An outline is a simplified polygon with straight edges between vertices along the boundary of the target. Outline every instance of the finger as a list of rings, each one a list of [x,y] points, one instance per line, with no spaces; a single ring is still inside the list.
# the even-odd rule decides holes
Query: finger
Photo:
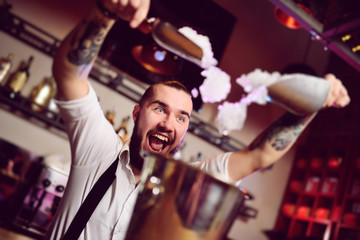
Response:
[[[126,7],[127,5],[128,7],[129,1],[130,0],[119,0],[119,2],[122,8]]]
[[[331,107],[340,108],[342,108],[346,106],[350,103],[350,99],[347,95],[346,97],[337,99],[332,105]]]
[[[338,101],[338,105],[342,107],[343,107],[347,106],[350,102],[351,101],[349,96],[345,96],[347,97],[342,98]]]
[[[334,93],[336,86],[335,88],[335,84],[333,80],[329,80],[330,84],[330,89],[328,95],[324,104],[323,107],[331,107],[335,100],[335,96]]]
[[[127,13],[129,17],[129,21],[130,21],[134,18],[136,13],[141,6],[141,0],[126,0],[128,1],[127,6]]]
[[[331,106],[337,101],[338,98],[339,100],[341,88],[342,87],[341,82],[335,79],[333,83],[333,88],[331,94],[330,101],[332,101],[328,104]]]
[[[324,107],[329,107],[333,106],[334,103],[338,97],[340,92],[340,89],[343,87],[341,81],[336,78],[335,75],[331,74],[326,74],[325,77],[325,79],[329,81],[330,85],[330,88],[328,96],[325,102]]]
[[[342,87],[340,91],[339,96],[336,100],[335,103],[341,107],[344,107],[350,103],[350,101],[351,101],[349,96],[345,87]]]
[[[139,8],[141,4],[141,0],[130,0],[129,3],[129,4],[132,8],[137,9]]]
[[[326,101],[324,105],[324,107],[344,107],[350,103],[350,98],[348,94],[347,90],[340,80],[336,78],[337,77],[333,74],[326,74],[324,78],[329,81],[331,85],[327,100]]]
[[[332,93],[335,98],[334,101],[331,106],[334,107],[344,107],[350,103],[350,98],[348,94],[347,90],[340,81],[341,80],[336,80],[336,84],[334,84],[335,88],[336,88],[334,92]]]
[[[332,80],[337,79],[335,75],[331,73],[328,73],[323,77],[327,80]]]
[[[136,11],[133,17],[130,22],[130,27],[135,28],[137,28],[141,23],[147,16],[150,6],[150,1],[148,0],[140,0],[139,5],[139,6]],[[136,1],[133,3],[136,4]]]

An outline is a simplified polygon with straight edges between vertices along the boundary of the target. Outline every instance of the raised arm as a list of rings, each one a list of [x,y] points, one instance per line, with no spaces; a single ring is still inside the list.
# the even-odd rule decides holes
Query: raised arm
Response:
[[[297,116],[287,112],[266,129],[246,148],[240,151],[234,153],[229,157],[228,170],[230,178],[235,181],[239,180],[244,177],[259,169],[264,168],[272,164],[281,158],[293,145],[300,135],[311,121],[315,117],[316,113],[305,116]],[[324,77],[329,81],[331,85],[327,100],[324,105],[324,108],[331,107],[344,107],[349,104],[350,100],[346,89],[338,79],[333,74],[328,74]]]
[[[69,100],[81,98],[87,94],[88,90],[87,80],[95,59],[98,55],[99,51],[104,40],[116,20],[110,15],[113,15],[124,20],[129,21],[130,27],[135,28],[141,23],[146,16],[148,12],[150,4],[150,0],[92,0],[91,4],[93,5],[90,10],[84,18],[67,36],[62,42],[54,58],[53,69],[53,75],[56,81],[58,90],[57,98],[61,100]],[[96,5],[94,1],[98,1]]]

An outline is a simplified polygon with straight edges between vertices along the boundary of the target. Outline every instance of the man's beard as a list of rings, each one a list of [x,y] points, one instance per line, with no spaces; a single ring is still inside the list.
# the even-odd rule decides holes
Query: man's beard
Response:
[[[129,147],[130,153],[130,164],[134,167],[140,171],[142,170],[144,160],[143,159],[140,155],[141,143],[141,136],[139,136],[138,131],[138,118],[135,122],[131,138]]]
[[[134,126],[131,138],[129,147],[130,151],[130,164],[134,167],[140,171],[141,171],[143,167],[144,161],[140,154],[142,137],[138,132],[138,119],[140,118],[137,118],[134,124]],[[170,152],[170,156],[172,156],[181,148],[182,142],[181,140],[181,143],[173,149]]]

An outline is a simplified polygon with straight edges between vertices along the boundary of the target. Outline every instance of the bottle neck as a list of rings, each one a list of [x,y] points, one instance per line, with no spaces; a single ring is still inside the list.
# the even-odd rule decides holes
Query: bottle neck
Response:
[[[24,71],[28,73],[30,67],[33,60],[33,56],[31,56],[27,62],[24,66],[24,67],[20,69],[20,71]]]

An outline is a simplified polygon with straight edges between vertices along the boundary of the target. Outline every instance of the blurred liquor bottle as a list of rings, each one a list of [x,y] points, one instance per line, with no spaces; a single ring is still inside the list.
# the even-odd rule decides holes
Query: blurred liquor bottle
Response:
[[[111,111],[107,111],[105,114],[106,119],[107,119],[112,126],[114,126],[114,122],[117,111],[117,109],[115,106]]]
[[[130,116],[129,116],[122,118],[122,122],[116,131],[119,136],[124,143],[127,137],[128,132],[127,129],[127,125],[130,118]]]
[[[30,98],[33,102],[31,105],[32,110],[39,112],[41,112],[45,109],[42,107],[48,107],[51,100],[54,96],[56,92],[56,86],[55,81],[53,77],[46,77],[48,78],[44,78],[42,82],[33,88],[33,89],[30,94]]]
[[[28,60],[28,61],[21,65],[19,69],[10,76],[6,84],[6,86],[10,88],[12,92],[13,93],[9,96],[12,97],[12,98],[21,91],[28,80],[30,76],[30,74],[29,70],[34,58],[33,56],[30,56]]]
[[[12,66],[12,62],[14,55],[15,54],[9,53],[7,57],[5,58],[1,58],[0,61],[0,83],[4,80],[5,80]]]

